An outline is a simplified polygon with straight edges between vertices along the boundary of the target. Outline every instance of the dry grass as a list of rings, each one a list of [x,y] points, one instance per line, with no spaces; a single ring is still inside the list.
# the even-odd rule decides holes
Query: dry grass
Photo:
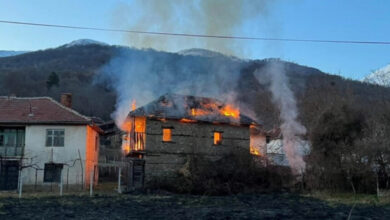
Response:
[[[42,198],[47,197],[60,196],[60,192],[58,187],[54,187],[52,191],[36,191],[31,188],[27,187],[23,189],[22,198]],[[109,183],[99,183],[95,188],[94,186],[93,194],[106,195],[118,195],[117,188],[117,183],[111,182],[107,182]],[[63,192],[63,196],[89,196],[89,189],[79,190],[80,189],[74,190],[71,189],[67,190],[64,187]],[[19,194],[16,190],[12,191],[0,191],[0,198],[18,198]]]
[[[315,192],[308,194],[306,194],[303,196],[310,197],[322,200],[329,202],[331,204],[342,204],[351,205],[355,203],[357,204],[366,205],[390,205],[390,195],[386,194],[382,196],[378,197],[374,194],[356,194],[356,196],[352,193],[337,193],[331,192],[317,191],[319,192]]]

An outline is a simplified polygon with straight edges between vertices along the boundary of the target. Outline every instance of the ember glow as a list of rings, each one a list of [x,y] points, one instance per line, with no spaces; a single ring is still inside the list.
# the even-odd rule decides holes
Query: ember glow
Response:
[[[261,156],[261,154],[259,150],[255,147],[254,146],[250,146],[250,153],[253,155]]]
[[[194,123],[198,121],[195,120],[184,118],[183,117],[180,121],[180,122],[187,123]]]
[[[172,129],[170,128],[163,128],[163,141],[166,142],[170,142],[172,139]]]
[[[214,132],[214,143],[213,141],[214,145],[220,145],[222,142],[222,133],[220,132]]]
[[[224,105],[222,106],[215,103],[208,103],[202,105],[201,108],[191,108],[191,115],[196,117],[199,116],[205,116],[209,115],[218,114],[235,119],[239,119],[240,113],[239,109],[230,104]]]

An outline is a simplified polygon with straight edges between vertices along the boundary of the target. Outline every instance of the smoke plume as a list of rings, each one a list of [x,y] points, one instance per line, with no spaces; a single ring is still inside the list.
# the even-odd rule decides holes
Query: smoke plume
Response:
[[[137,106],[142,106],[164,94],[169,93],[209,97],[214,97],[224,102],[234,103],[235,96],[231,92],[237,85],[239,74],[243,61],[221,55],[216,53],[211,56],[199,56],[174,54],[152,50],[140,50],[128,48],[121,48],[114,58],[106,65],[102,69],[95,80],[95,82],[108,86],[116,92],[117,98],[116,109],[112,116],[115,120],[118,126],[120,126],[131,109],[132,103],[135,99]]]
[[[276,1],[258,0],[199,0],[195,1],[177,0],[152,0],[148,1],[134,0],[130,3],[120,3],[113,11],[112,23],[115,28],[124,28],[133,30],[196,34],[213,35],[233,35],[248,36],[261,35],[274,31],[275,25],[269,25],[268,15],[270,6]],[[138,48],[155,48],[153,49],[175,52],[183,49],[192,48],[205,48],[227,54],[234,54],[238,56],[249,52],[253,42],[238,41],[225,39],[176,37],[172,36],[142,35],[130,33],[124,36],[124,40],[127,45]]]
[[[166,93],[177,93],[189,95],[214,97],[231,103],[234,94],[228,92],[235,88],[237,83],[241,65],[243,61],[233,58],[233,62],[225,62],[226,57],[219,54],[203,50],[184,51],[184,55],[201,54],[201,56],[183,56],[150,50],[143,48],[151,48],[158,50],[175,52],[190,48],[205,48],[227,54],[243,55],[254,47],[247,42],[223,39],[178,37],[157,35],[135,34],[128,33],[123,36],[126,45],[143,50],[130,52],[125,50],[120,51],[102,70],[96,81],[103,81],[116,91],[117,95],[116,111],[112,114],[119,126],[128,113],[132,101],[136,100],[138,107]],[[119,3],[112,13],[112,24],[114,28],[119,28],[143,31],[147,31],[215,35],[242,35],[249,36],[269,32],[268,15],[271,1],[263,0],[199,0],[195,1],[177,0],[152,0],[148,1],[134,0],[129,3]]]
[[[300,173],[304,171],[305,167],[305,163],[302,158],[304,149],[302,143],[301,136],[306,133],[306,128],[297,121],[298,111],[296,101],[293,93],[289,85],[289,81],[284,68],[283,62],[272,60],[267,65],[267,69],[266,73],[261,75],[257,71],[255,74],[260,83],[269,85],[269,89],[272,94],[273,101],[278,107],[280,111],[281,131],[283,138],[283,149],[286,155],[291,168],[296,173]]]

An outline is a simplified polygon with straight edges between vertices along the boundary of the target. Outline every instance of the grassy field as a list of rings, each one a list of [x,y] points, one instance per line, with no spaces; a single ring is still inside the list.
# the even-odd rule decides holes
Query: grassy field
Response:
[[[205,196],[181,195],[165,193],[155,194],[120,194],[110,193],[100,193],[90,197],[85,193],[74,195],[65,195],[61,197],[51,194],[25,193],[23,199],[18,199],[16,193],[0,195],[0,219],[129,219],[347,219],[353,203],[349,194],[341,194],[334,196],[322,194],[312,195],[300,195],[288,193],[275,193],[252,195],[218,196]],[[390,219],[390,206],[388,202],[370,202],[372,197],[360,195],[357,203],[352,212],[351,219]]]
[[[343,204],[352,205],[356,203],[357,204],[368,205],[390,205],[390,195],[377,197],[377,195],[373,194],[358,194],[354,195],[353,193],[341,193],[321,192],[317,192],[309,194],[305,194],[305,196],[314,198],[326,201],[331,204]]]

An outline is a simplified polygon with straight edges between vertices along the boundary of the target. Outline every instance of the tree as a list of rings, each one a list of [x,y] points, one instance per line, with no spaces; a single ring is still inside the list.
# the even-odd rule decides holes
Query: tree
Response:
[[[59,87],[59,79],[58,75],[54,72],[51,72],[47,79],[46,84],[47,89],[50,90],[51,87],[54,86]]]
[[[361,112],[348,106],[345,105],[329,110],[320,117],[317,125],[312,131],[311,135],[312,150],[308,160],[308,173],[314,181],[310,184],[315,188],[340,189],[347,189],[351,187],[354,192],[358,191],[370,191],[370,181],[375,180],[372,178],[373,172],[370,161],[369,154],[372,150],[363,141],[365,136],[367,124],[365,117]]]

